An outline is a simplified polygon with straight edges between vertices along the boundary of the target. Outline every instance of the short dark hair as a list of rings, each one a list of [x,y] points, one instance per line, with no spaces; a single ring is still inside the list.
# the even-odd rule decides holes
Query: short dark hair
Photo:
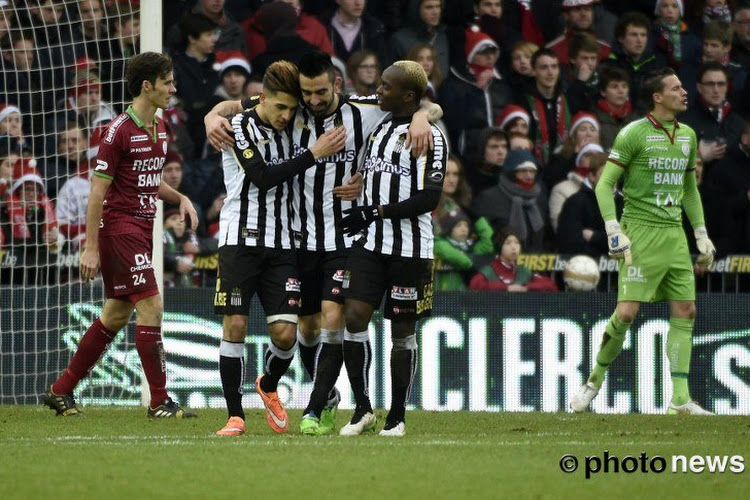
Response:
[[[171,59],[168,55],[154,52],[143,52],[143,53],[133,56],[128,63],[125,74],[128,91],[133,98],[140,96],[143,81],[148,81],[155,85],[158,78],[165,78],[169,73],[173,71],[173,63]]]
[[[661,67],[650,72],[643,81],[642,86],[642,99],[648,106],[649,110],[653,110],[655,106],[655,103],[653,99],[653,94],[664,90],[664,86],[663,79],[669,76],[676,75],[675,70],[670,67]]]
[[[598,89],[601,91],[605,91],[610,82],[617,81],[623,81],[630,85],[631,83],[631,78],[629,73],[624,68],[609,66],[605,66],[599,68],[599,78]]]
[[[571,60],[577,57],[580,52],[586,52],[598,54],[599,50],[599,44],[596,38],[593,34],[584,32],[574,34],[569,43],[568,55]]]
[[[186,42],[188,37],[197,38],[203,33],[213,31],[219,28],[217,24],[203,14],[188,12],[181,20],[179,24],[179,28],[186,40]]]
[[[332,83],[335,79],[334,65],[329,54],[319,51],[305,53],[299,60],[298,65],[299,74],[309,78],[314,78],[319,76],[325,72],[328,76]]]
[[[718,62],[708,62],[700,66],[697,75],[697,82],[702,84],[702,79],[706,72],[713,71],[718,71],[722,72],[725,76],[728,83],[730,79],[729,73],[725,66]]]
[[[265,93],[285,93],[299,98],[301,93],[299,81],[299,72],[296,65],[288,61],[282,60],[272,63],[267,69],[263,78],[263,89]]]
[[[733,30],[732,26],[729,22],[721,20],[712,20],[704,26],[702,39],[703,41],[710,40],[718,40],[722,45],[727,46],[732,45],[733,35]]]
[[[626,35],[628,26],[634,26],[644,28],[648,34],[651,28],[651,23],[648,17],[641,12],[633,11],[629,11],[620,16],[616,23],[614,32],[616,41],[622,38]]]
[[[545,56],[553,58],[559,61],[558,55],[553,51],[547,48],[542,48],[532,54],[531,59],[531,63],[532,69],[535,68],[537,62],[539,58]]]

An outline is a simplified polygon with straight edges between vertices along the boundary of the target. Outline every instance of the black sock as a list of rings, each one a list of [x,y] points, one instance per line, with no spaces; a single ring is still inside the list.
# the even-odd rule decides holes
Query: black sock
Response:
[[[244,342],[231,342],[222,340],[220,347],[220,355],[219,366],[223,392],[226,402],[229,417],[238,416],[245,420],[245,415],[242,406],[242,399],[245,373],[244,354]]]
[[[298,330],[297,338],[298,340],[299,352],[303,365],[311,380],[315,381],[316,365],[316,358],[321,344],[318,337],[314,340],[312,346],[309,341],[304,338]]]
[[[390,364],[392,392],[392,397],[390,410],[386,419],[387,423],[394,424],[405,421],[405,407],[409,397],[413,380],[417,369],[418,353],[416,343],[416,336],[412,335],[404,339],[394,339],[394,344],[391,354]]]
[[[369,340],[368,331],[352,333],[345,331],[345,339],[343,345],[344,360],[355,399],[357,408],[368,411],[372,411],[372,407],[369,399],[368,390],[368,378],[371,361],[372,352]]]
[[[286,372],[292,361],[297,343],[296,343],[288,350],[284,351],[271,342],[264,355],[264,375],[261,381],[261,389],[265,392],[276,392],[278,383],[281,378]]]
[[[313,389],[308,406],[305,410],[304,414],[314,413],[319,418],[322,412],[325,407],[340,373],[344,357],[342,344],[330,344],[324,342],[320,344],[320,351],[318,357],[317,371]]]

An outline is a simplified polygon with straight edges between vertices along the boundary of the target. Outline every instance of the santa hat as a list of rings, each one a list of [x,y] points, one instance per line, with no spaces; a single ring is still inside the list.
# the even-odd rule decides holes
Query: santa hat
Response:
[[[17,160],[14,166],[13,175],[13,183],[12,190],[15,191],[26,182],[34,182],[40,185],[43,190],[45,186],[44,182],[39,172],[36,167],[37,163],[35,159],[30,157],[22,157]]]
[[[239,50],[223,50],[216,53],[217,70],[221,79],[226,71],[232,68],[238,68],[242,70],[249,76],[251,72],[251,66],[245,56]]]
[[[576,8],[581,7],[590,6],[598,3],[598,0],[564,0],[562,6],[563,10],[567,10]]]
[[[20,109],[16,106],[12,104],[0,103],[0,122],[7,118],[10,114],[15,113],[21,114]]]
[[[74,73],[94,71],[96,73],[98,73],[98,69],[96,61],[88,57],[80,57],[75,60],[73,69]]]
[[[683,0],[676,0],[680,15],[680,17],[684,17],[684,7]],[[663,0],[657,0],[655,6],[654,14],[657,16],[659,15],[659,11],[661,4]]]
[[[575,163],[576,167],[580,166],[581,161],[585,155],[592,153],[603,153],[604,149],[598,144],[592,143],[588,143],[583,146],[579,152],[576,157]]]
[[[87,75],[87,77],[81,79],[76,82],[74,87],[71,90],[72,95],[76,96],[93,91],[101,91],[101,85],[100,80],[93,75]]]
[[[520,118],[524,120],[529,126],[531,123],[531,118],[528,112],[522,107],[517,105],[509,104],[503,110],[496,120],[496,125],[503,129],[515,119]]]
[[[477,54],[489,48],[499,51],[499,47],[495,41],[489,36],[481,31],[479,27],[475,25],[472,25],[465,30],[465,51],[468,63],[471,63],[472,58]]]
[[[584,123],[590,123],[598,131],[600,130],[600,126],[599,122],[596,117],[592,114],[587,112],[582,111],[577,113],[573,116],[572,121],[570,128],[570,135],[573,135],[577,127]]]

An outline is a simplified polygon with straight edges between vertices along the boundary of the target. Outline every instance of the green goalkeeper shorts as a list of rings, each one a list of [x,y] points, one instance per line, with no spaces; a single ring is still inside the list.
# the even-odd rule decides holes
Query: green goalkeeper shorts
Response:
[[[663,300],[674,300],[695,301],[695,281],[692,262],[684,230],[681,225],[672,227],[656,227],[646,226],[631,222],[621,222],[622,230],[631,242],[632,265],[626,266],[621,262],[618,279],[618,301],[656,302]]]

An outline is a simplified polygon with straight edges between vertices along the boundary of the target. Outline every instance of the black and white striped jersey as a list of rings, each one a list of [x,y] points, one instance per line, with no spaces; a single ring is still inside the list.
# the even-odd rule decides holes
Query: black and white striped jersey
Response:
[[[295,150],[288,130],[279,131],[261,121],[255,109],[235,115],[230,119],[235,138],[234,148],[222,152],[222,165],[227,196],[220,214],[219,246],[229,245],[250,246],[280,249],[293,249],[293,238],[291,228],[292,205],[291,198],[291,178],[276,185],[265,186],[258,181],[259,177],[295,156]],[[315,161],[310,152],[297,149],[297,155],[307,154],[311,164]]]
[[[425,155],[414,159],[410,151],[403,147],[411,117],[385,119],[369,137],[363,164],[364,180],[364,205],[385,205],[405,201],[424,189],[441,191],[446,167],[447,144],[442,132],[432,124],[434,148]],[[433,235],[430,212],[414,217],[399,219],[378,219],[363,232],[359,242],[364,244],[364,248],[382,254],[429,259],[433,259]]]
[[[329,116],[317,118],[303,105],[298,108],[293,124],[292,138],[295,146],[309,149],[323,133],[337,126],[345,126],[347,133],[345,148],[332,156],[318,160],[316,166],[307,170],[293,180],[293,228],[298,248],[314,251],[330,251],[347,248],[351,245],[351,238],[343,234],[340,225],[342,212],[357,202],[344,201],[333,195],[332,189],[347,182],[357,170],[364,152],[367,139],[370,134],[387,115],[377,104],[377,96],[340,96],[338,108]]]

